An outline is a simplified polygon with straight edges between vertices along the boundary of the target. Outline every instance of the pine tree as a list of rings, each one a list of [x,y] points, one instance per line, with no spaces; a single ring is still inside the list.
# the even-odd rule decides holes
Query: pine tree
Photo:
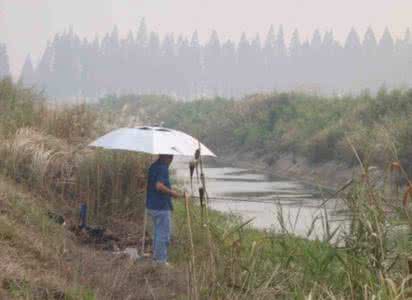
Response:
[[[0,42],[0,80],[6,77],[10,76],[10,72],[9,59],[7,52],[7,49],[5,44],[1,44]]]
[[[167,34],[164,39],[161,46],[161,71],[162,73],[160,77],[161,79],[161,85],[163,88],[162,92],[169,94],[175,94],[175,81],[178,76],[177,74],[176,57],[176,45],[175,40],[173,34]]]
[[[339,63],[342,70],[342,76],[340,79],[342,87],[349,90],[353,85],[361,81],[363,76],[361,63],[362,59],[362,48],[359,36],[353,27],[345,42],[342,59]]]
[[[235,96],[237,83],[236,80],[237,72],[236,45],[232,41],[228,40],[222,46],[221,54],[222,56],[222,63],[221,70],[223,81],[222,79],[223,85],[223,96],[231,97]]]
[[[396,84],[396,79],[395,81],[396,76],[394,68],[395,63],[394,54],[394,41],[388,28],[386,28],[381,39],[380,40],[378,46],[378,57],[380,64],[379,72],[381,80],[381,86],[386,85]]]
[[[274,45],[275,55],[279,57],[284,57],[286,54],[286,47],[284,37],[284,33],[283,26],[282,24],[279,28]]]
[[[273,79],[275,71],[275,50],[276,38],[273,25],[271,25],[267,34],[263,49],[263,56],[265,68],[264,74],[263,72],[264,81],[262,82],[265,90],[269,90],[273,89]]]
[[[301,53],[301,43],[299,33],[297,29],[295,29],[292,35],[289,48],[289,55],[293,57],[296,57],[300,55]]]
[[[394,51],[394,41],[388,28],[386,28],[382,37],[380,41],[379,40],[379,44],[378,48],[379,48],[380,55],[384,56],[388,56],[388,57],[392,55]]]
[[[288,65],[289,69],[289,84],[293,89],[297,87],[299,82],[301,82],[303,77],[302,71],[303,55],[302,50],[302,46],[299,33],[296,28],[292,34],[292,36],[289,45],[288,57],[289,61]]]
[[[322,40],[320,32],[318,29],[316,29],[312,37],[312,39],[310,45],[314,53],[318,53],[320,51],[322,44]]]
[[[253,59],[251,46],[247,38],[245,33],[242,33],[240,40],[238,44],[238,51],[237,49],[238,57],[238,63],[237,74],[238,86],[242,91],[244,93],[249,92],[250,88],[251,70],[251,66],[253,62]]]
[[[189,49],[189,53],[187,59],[189,68],[189,72],[191,80],[189,90],[190,88],[189,94],[194,95],[199,95],[201,88],[202,69],[201,60],[201,46],[199,40],[198,33],[196,30],[192,35],[190,42]]]
[[[151,32],[149,37],[148,46],[148,69],[146,74],[148,82],[148,88],[150,93],[155,93],[159,92],[159,79],[161,72],[161,59],[160,44],[160,40],[158,34],[154,32]]]
[[[336,70],[339,68],[338,62],[341,50],[340,48],[340,44],[335,40],[333,31],[327,31],[324,35],[322,42],[321,51],[321,59],[320,64],[322,65],[321,70],[322,68],[323,73],[320,79],[324,87],[325,91],[329,92],[333,92],[337,88],[339,88],[336,83],[337,81],[335,77],[329,74],[337,74]]]
[[[271,25],[266,38],[264,46],[264,51],[266,59],[266,63],[270,63],[272,60],[275,52],[274,50],[276,42],[276,38],[275,36],[274,29],[273,25]]]
[[[19,80],[19,83],[23,85],[25,87],[32,87],[35,85],[36,81],[35,74],[33,66],[30,55],[28,55],[23,66]]]
[[[136,40],[137,45],[142,48],[146,48],[148,43],[148,35],[146,23],[144,18],[143,18],[140,23],[140,25],[137,33]]]
[[[250,82],[252,91],[256,92],[263,88],[262,81],[264,78],[261,77],[263,73],[264,69],[264,61],[262,53],[262,45],[259,34],[256,34],[250,46],[251,53],[251,57],[249,58],[250,62],[251,68],[249,72],[250,76]]]
[[[361,44],[360,39],[358,33],[354,30],[356,29],[352,28],[345,42],[345,47],[344,45],[345,51],[347,51],[353,53],[359,53],[361,48]]]
[[[365,35],[362,46],[365,57],[366,56],[376,55],[376,53],[378,45],[375,35],[375,34],[370,26],[365,34]]]
[[[218,88],[220,75],[221,57],[221,46],[219,38],[217,33],[214,29],[211,34],[210,38],[208,42],[204,48],[204,76],[206,88],[209,92],[216,94]]]
[[[54,55],[54,48],[51,43],[48,43],[35,72],[36,84],[39,89],[44,90],[48,92],[51,85],[52,74],[52,70]]]
[[[136,84],[139,88],[141,93],[147,92],[149,84],[148,79],[146,75],[149,69],[148,55],[148,35],[146,23],[144,17],[140,23],[136,36],[135,61],[135,66],[134,64],[135,72],[135,76]]]

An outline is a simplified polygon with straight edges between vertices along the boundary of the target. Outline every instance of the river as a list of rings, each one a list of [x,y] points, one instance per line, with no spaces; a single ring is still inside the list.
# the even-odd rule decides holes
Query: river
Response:
[[[281,232],[286,232],[310,239],[324,239],[327,235],[326,218],[329,225],[329,232],[333,232],[337,227],[340,232],[345,226],[346,222],[344,204],[340,199],[330,198],[331,192],[294,180],[279,178],[257,171],[232,167],[216,161],[205,165],[204,170],[208,194],[210,199],[209,204],[210,208],[223,212],[233,214],[240,217],[245,221],[252,219],[251,225],[259,229],[269,229]],[[185,188],[190,191],[190,179],[188,163],[184,161],[175,161],[172,166],[173,171],[178,181],[184,184]],[[196,182],[196,176],[194,176],[194,190],[197,191]],[[322,205],[327,199],[326,204]]]

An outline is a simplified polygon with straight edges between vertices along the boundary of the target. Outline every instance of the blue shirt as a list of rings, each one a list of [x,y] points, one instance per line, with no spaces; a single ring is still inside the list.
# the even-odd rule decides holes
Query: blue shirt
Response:
[[[161,192],[156,190],[156,183],[161,182],[170,189],[171,187],[169,179],[169,174],[168,165],[158,160],[150,166],[148,174],[147,195],[147,199],[146,204],[148,209],[155,210],[173,210],[172,202],[170,195]]]

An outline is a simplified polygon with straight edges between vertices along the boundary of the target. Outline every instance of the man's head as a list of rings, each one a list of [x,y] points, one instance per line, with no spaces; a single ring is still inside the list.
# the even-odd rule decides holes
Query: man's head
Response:
[[[164,163],[168,165],[168,166],[172,163],[173,159],[173,155],[170,155],[163,154],[159,155],[159,160]]]

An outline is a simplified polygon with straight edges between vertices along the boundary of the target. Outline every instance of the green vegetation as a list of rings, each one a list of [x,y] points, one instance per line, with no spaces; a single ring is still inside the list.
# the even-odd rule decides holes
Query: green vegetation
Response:
[[[203,226],[198,205],[190,206],[190,221],[195,251],[190,250],[190,235],[186,210],[182,204],[177,206],[175,214],[177,247],[173,252],[175,261],[188,263],[188,253],[192,254],[196,266],[192,275],[192,285],[204,298],[223,299],[304,299],[308,297],[314,299],[400,299],[404,299],[412,292],[408,278],[407,261],[412,245],[409,238],[409,229],[402,231],[399,226],[400,214],[396,213],[401,201],[386,197],[367,181],[359,178],[347,194],[345,199],[352,216],[345,231],[340,233],[331,230],[326,212],[323,217],[325,235],[323,239],[310,240],[296,237],[291,233],[264,232],[255,230],[238,220],[215,212],[209,214],[209,226]],[[281,226],[283,218],[279,214],[278,219]],[[411,212],[407,210],[399,210],[401,214]],[[392,207],[392,213],[388,214],[388,207]],[[402,223],[407,227],[408,221]]]
[[[329,98],[293,93],[288,94],[256,95],[248,97],[240,101],[226,100],[221,98],[200,100],[192,102],[177,102],[164,97],[142,96],[108,97],[101,100],[104,108],[116,112],[121,111],[126,114],[137,116],[139,120],[150,123],[164,123],[164,125],[184,130],[197,136],[222,154],[229,153],[252,152],[258,157],[265,157],[268,164],[274,163],[283,153],[293,154],[304,157],[314,163],[336,160],[344,162],[349,165],[357,163],[348,141],[353,144],[366,165],[375,165],[386,168],[394,159],[399,160],[408,173],[412,174],[412,164],[410,160],[412,153],[412,123],[409,118],[412,113],[412,90],[403,91],[397,90],[389,92],[382,89],[374,98],[366,92],[356,97],[333,97]]]

